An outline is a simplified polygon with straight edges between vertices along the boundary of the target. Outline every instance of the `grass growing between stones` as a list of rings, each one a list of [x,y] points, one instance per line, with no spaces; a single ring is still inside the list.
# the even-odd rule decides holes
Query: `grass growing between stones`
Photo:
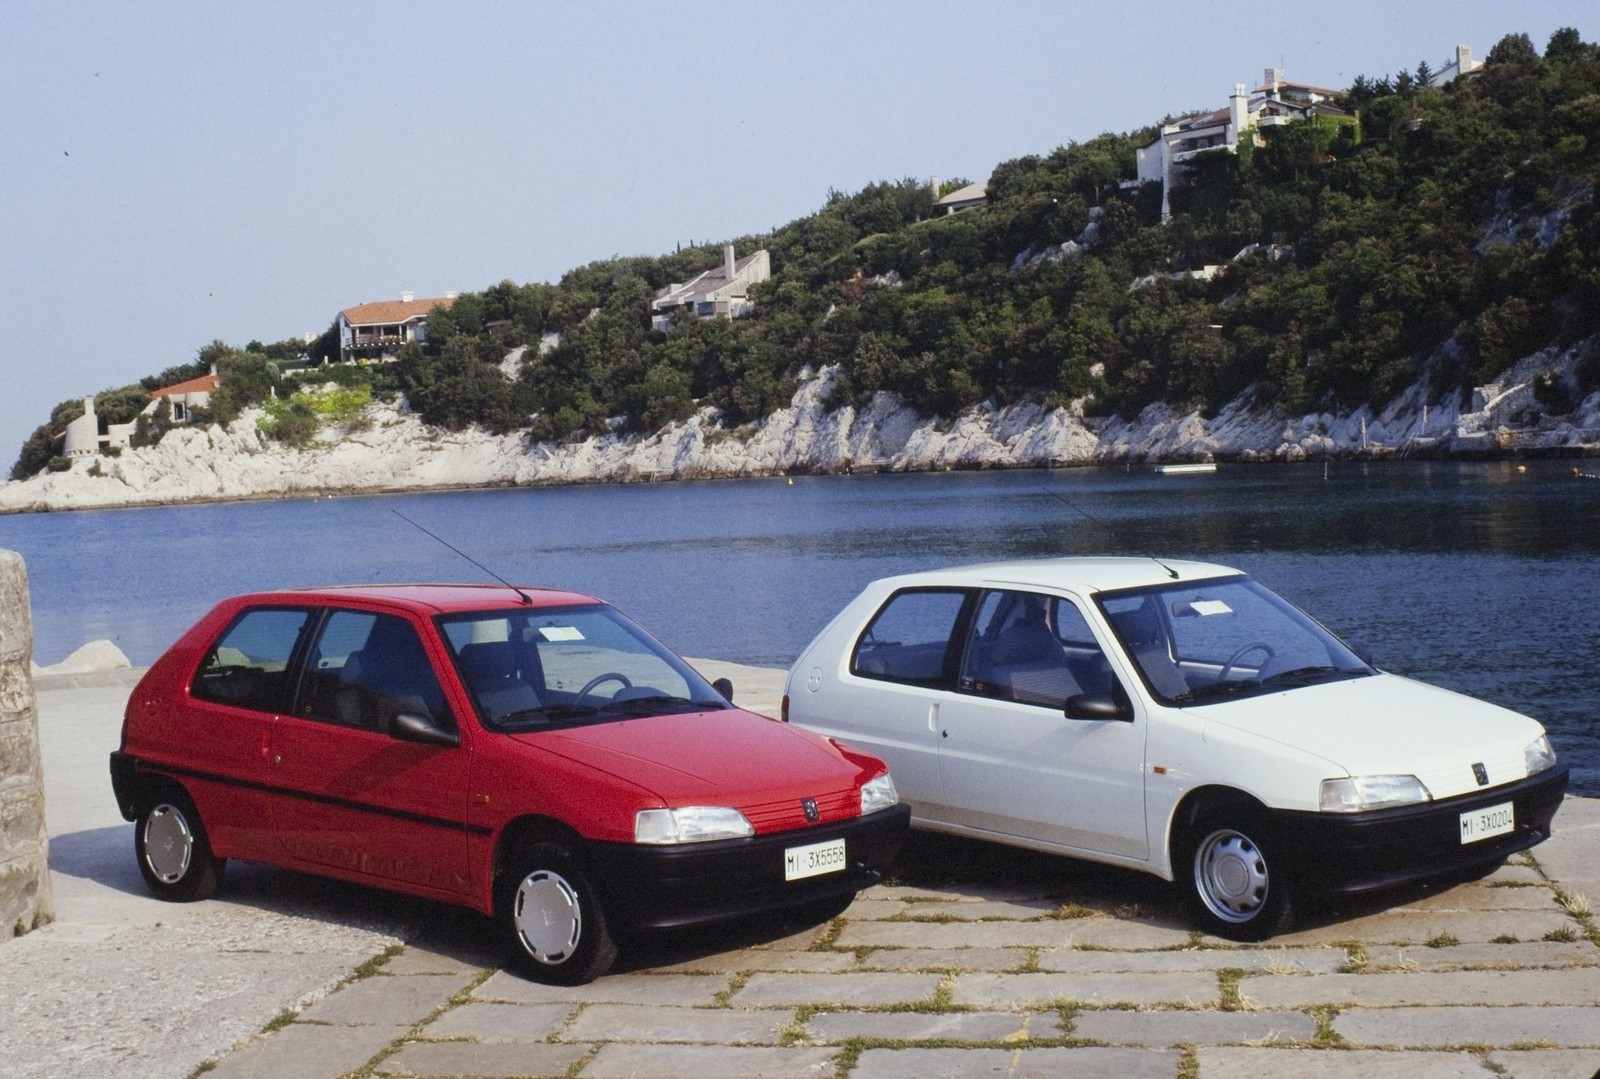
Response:
[[[1248,974],[1243,968],[1223,968],[1217,972],[1219,991],[1219,1010],[1226,1012],[1248,1012],[1257,1010],[1256,1004],[1241,991],[1240,982]]]
[[[348,977],[341,982],[339,988],[352,983],[378,974],[392,959],[403,951],[403,945],[394,944],[388,946],[382,951],[369,958],[359,965],[355,969]]]
[[[1318,1048],[1348,1048],[1346,1041],[1333,1027],[1333,1023],[1341,1011],[1336,1005],[1318,1005],[1307,1010],[1316,1024],[1316,1031],[1311,1044]]]

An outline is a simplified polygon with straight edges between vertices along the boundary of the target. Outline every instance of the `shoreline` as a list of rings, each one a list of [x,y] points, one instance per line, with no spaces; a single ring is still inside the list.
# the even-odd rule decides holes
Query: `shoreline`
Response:
[[[187,507],[208,505],[308,501],[473,491],[724,482],[748,480],[889,475],[930,475],[973,472],[1070,471],[1101,468],[1152,473],[1157,465],[1194,463],[1192,456],[1176,456],[1135,461],[1126,457],[1098,460],[1039,463],[1015,462],[961,462],[935,467],[854,466],[796,466],[734,473],[694,472],[667,475],[611,474],[582,477],[557,477],[522,480],[500,478],[475,482],[455,480],[435,484],[333,485],[251,493],[157,497],[83,505],[40,504],[12,507],[0,503],[0,516]],[[1529,448],[1501,451],[1441,451],[1364,450],[1291,458],[1247,452],[1211,455],[1218,465],[1259,468],[1345,464],[1399,464],[1409,462],[1454,462],[1467,463],[1600,459],[1600,445],[1586,445]],[[0,482],[0,493],[12,485],[34,480]],[[1581,478],[1600,478],[1584,472]]]
[[[1600,393],[1592,394],[1568,416],[1530,421],[1517,409],[1532,390],[1521,382],[1469,414],[1458,394],[1438,398],[1420,381],[1383,407],[1293,414],[1258,404],[1249,390],[1211,414],[1154,403],[1132,417],[1089,415],[1091,397],[1055,406],[1042,399],[980,404],[952,417],[925,417],[891,393],[881,392],[861,406],[830,407],[837,369],[827,367],[800,382],[789,404],[756,422],[729,430],[710,406],[645,436],[612,431],[556,442],[529,443],[521,430],[497,436],[473,427],[456,432],[428,426],[400,399],[372,403],[355,421],[319,431],[323,440],[299,449],[271,440],[256,424],[263,413],[251,408],[228,427],[173,428],[155,445],[70,459],[66,468],[0,484],[0,514],[459,490],[710,480],[1090,467],[1140,469],[1166,464],[1218,461],[1230,467],[1272,463],[1585,459],[1600,456]],[[1577,346],[1560,356],[1536,356],[1538,369],[1565,370],[1577,362]]]

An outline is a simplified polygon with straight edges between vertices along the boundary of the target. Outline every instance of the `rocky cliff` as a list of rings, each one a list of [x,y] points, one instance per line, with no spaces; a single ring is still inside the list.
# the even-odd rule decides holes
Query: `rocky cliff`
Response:
[[[1530,387],[1536,373],[1567,378],[1591,341],[1567,351],[1536,354],[1473,395],[1472,411],[1462,412],[1454,396],[1435,400],[1421,383],[1380,411],[1287,415],[1242,396],[1212,417],[1153,405],[1131,419],[1085,417],[1081,401],[1062,409],[1029,402],[1005,407],[980,406],[952,419],[928,419],[888,394],[878,394],[864,409],[825,407],[835,372],[828,368],[803,379],[789,406],[746,428],[726,431],[709,409],[647,437],[602,436],[574,442],[527,445],[520,435],[431,429],[400,404],[375,404],[352,426],[325,429],[314,447],[296,450],[266,438],[250,411],[229,427],[172,431],[156,446],[75,460],[70,470],[0,485],[0,512],[26,512],[225,500],[468,487],[757,476],[799,472],[894,471],[1057,466],[1213,458],[1248,461],[1299,460],[1324,456],[1482,454],[1527,451],[1600,452],[1600,394],[1590,395],[1573,414],[1555,419],[1541,414]]]

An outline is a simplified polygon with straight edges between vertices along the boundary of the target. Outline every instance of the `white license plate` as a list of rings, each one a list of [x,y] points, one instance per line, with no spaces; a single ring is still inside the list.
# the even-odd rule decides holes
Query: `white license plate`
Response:
[[[785,849],[785,881],[792,881],[843,870],[846,866],[846,841],[842,838],[831,841]]]
[[[1496,805],[1459,814],[1461,843],[1466,844],[1496,836],[1512,833],[1515,827],[1513,802]]]

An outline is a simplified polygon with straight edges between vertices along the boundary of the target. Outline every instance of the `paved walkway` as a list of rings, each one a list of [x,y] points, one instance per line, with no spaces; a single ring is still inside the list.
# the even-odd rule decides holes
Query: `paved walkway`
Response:
[[[1600,899],[1600,800],[1570,799],[1557,816],[1555,838],[1485,880],[1448,888],[1418,889],[1316,913],[1294,933],[1250,949],[1190,932],[1172,889],[1148,877],[943,837],[918,837],[902,862],[902,882],[864,892],[839,920],[820,925],[746,924],[643,942],[625,950],[616,972],[582,989],[543,988],[497,969],[485,919],[464,911],[267,868],[233,865],[219,899],[178,908],[148,899],[131,860],[131,829],[115,813],[104,772],[127,679],[104,676],[39,687],[58,923],[0,947],[0,1076],[104,1074],[183,1077],[211,1064],[210,1077],[471,1076],[621,1079],[792,1077],[932,1079],[978,1076],[1250,1077],[1313,1076],[1587,1078],[1600,1069],[1600,923],[1585,897]],[[771,674],[736,670],[740,701],[762,710],[776,707]]]

